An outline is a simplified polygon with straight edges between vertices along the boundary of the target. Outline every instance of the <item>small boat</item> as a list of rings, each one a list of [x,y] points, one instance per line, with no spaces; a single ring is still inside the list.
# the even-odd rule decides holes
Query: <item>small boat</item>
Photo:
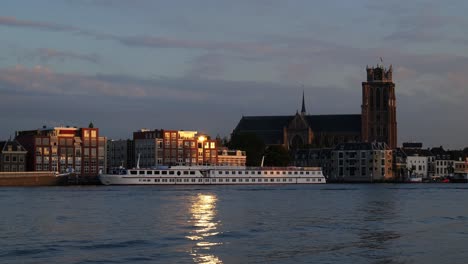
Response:
[[[405,181],[407,183],[422,183],[423,181],[422,176],[414,175],[412,175],[408,177]]]

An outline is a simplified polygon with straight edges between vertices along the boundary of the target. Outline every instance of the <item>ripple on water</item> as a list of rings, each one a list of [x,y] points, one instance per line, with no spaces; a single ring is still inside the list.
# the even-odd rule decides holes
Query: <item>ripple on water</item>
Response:
[[[127,241],[118,242],[104,243],[97,243],[89,245],[81,246],[79,247],[80,249],[89,250],[107,249],[122,248],[134,247],[148,245],[151,243],[145,240],[129,240]]]

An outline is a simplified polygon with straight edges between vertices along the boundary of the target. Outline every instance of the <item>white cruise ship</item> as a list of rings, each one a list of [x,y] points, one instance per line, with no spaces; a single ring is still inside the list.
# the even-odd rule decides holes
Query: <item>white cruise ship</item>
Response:
[[[248,185],[271,184],[325,184],[326,180],[320,167],[246,167],[224,166],[217,167],[213,166],[173,166],[171,167],[162,167],[147,169],[116,169],[108,174],[100,174],[99,178],[102,184],[107,185]]]

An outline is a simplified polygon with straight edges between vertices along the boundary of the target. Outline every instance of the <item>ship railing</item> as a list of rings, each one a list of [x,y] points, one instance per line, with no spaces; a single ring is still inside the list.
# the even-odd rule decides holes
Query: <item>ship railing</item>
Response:
[[[246,170],[259,170],[278,171],[282,171],[286,170],[291,171],[321,171],[321,167],[297,167],[291,166],[289,167],[246,167]]]

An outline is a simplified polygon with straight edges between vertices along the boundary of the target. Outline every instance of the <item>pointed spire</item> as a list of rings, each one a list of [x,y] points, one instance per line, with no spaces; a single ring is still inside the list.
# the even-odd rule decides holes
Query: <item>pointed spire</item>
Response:
[[[301,115],[305,115],[306,113],[305,104],[305,100],[304,89],[303,91],[302,106]]]

